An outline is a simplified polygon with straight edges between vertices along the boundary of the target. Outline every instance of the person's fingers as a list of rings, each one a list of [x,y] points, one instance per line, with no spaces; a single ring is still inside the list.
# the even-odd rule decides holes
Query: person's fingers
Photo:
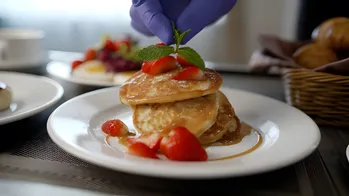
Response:
[[[137,31],[141,33],[146,36],[154,36],[154,34],[147,29],[142,23],[138,23],[132,20],[131,22],[131,26]]]
[[[131,26],[137,31],[147,36],[153,36],[154,34],[148,30],[148,29],[143,23],[143,22],[139,16],[139,15],[136,8],[133,6],[131,6],[130,12],[131,22]]]
[[[177,26],[182,32],[191,29],[191,30],[185,37],[182,42],[182,44],[185,44],[204,28],[217,20],[222,16],[228,13],[232,9],[236,2],[236,0],[192,0],[179,17],[176,24]]]
[[[160,0],[160,3],[162,7],[164,15],[169,19],[175,22],[177,22],[176,21],[178,17],[184,10],[187,7],[191,0]]]
[[[144,1],[140,0],[141,1],[134,5],[134,6],[138,13],[140,18],[144,25],[149,31],[155,35],[162,41],[166,44],[168,45],[174,43],[172,29],[170,20],[163,14],[163,11],[161,5],[158,0],[148,0]]]

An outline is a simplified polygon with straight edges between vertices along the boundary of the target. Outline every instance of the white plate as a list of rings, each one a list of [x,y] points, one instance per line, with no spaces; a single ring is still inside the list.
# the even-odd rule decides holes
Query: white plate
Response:
[[[248,175],[277,169],[294,163],[307,156],[317,148],[320,140],[320,133],[316,124],[305,114],[294,108],[276,100],[260,95],[239,90],[223,88],[221,89],[229,99],[241,120],[257,128],[263,137],[263,143],[258,149],[249,154],[232,159],[218,161],[198,162],[181,162],[147,159],[124,154],[123,147],[115,141],[109,146],[104,142],[105,137],[100,128],[101,124],[109,119],[117,118],[123,120],[132,130],[131,111],[128,106],[119,103],[118,87],[113,87],[90,92],[74,98],[64,103],[53,112],[48,121],[47,128],[51,139],[64,150],[79,158],[97,165],[120,171],[143,175],[173,178],[207,178],[230,177]],[[238,144],[226,147],[217,147],[208,149],[209,158],[216,158],[239,153],[254,146],[258,138],[258,134],[251,134]]]
[[[348,161],[349,161],[349,144],[346,150],[346,153]]]
[[[70,63],[75,60],[83,57],[83,53],[68,52],[56,51],[52,51],[49,53],[49,57],[52,61],[48,63],[46,68],[47,72],[51,75],[59,78],[66,81],[78,84],[84,85],[104,87],[116,86],[120,85],[124,83],[125,79],[124,77],[120,77],[119,79],[114,82],[91,80],[79,78],[75,77],[71,75],[71,68]],[[233,64],[215,63],[206,61],[206,67],[220,71],[225,71],[238,72],[247,73],[251,71],[249,66],[241,64]]]
[[[45,77],[28,74],[19,73],[13,72],[8,72],[0,71],[0,81],[5,83],[12,88],[13,94],[13,102],[11,105],[10,109],[4,111],[0,111],[0,125],[12,122],[23,119],[36,114],[46,109],[56,103],[62,96],[64,91],[61,85],[54,81],[50,79]]]

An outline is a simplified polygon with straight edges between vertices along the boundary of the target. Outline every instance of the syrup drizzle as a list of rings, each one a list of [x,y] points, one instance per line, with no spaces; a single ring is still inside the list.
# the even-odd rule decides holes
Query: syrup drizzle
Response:
[[[249,125],[245,123],[241,122],[241,124],[240,131],[231,132],[230,134],[227,134],[221,139],[215,143],[208,146],[206,147],[213,146],[228,146],[236,144],[240,142],[241,142],[244,137],[253,133],[256,133],[258,137],[256,144],[250,148],[240,153],[220,158],[214,159],[208,161],[215,161],[231,159],[246,155],[254,151],[260,147],[263,142],[263,138],[260,132],[255,129]],[[121,145],[127,146],[127,136],[119,138],[116,138]],[[105,142],[109,147],[113,148],[110,143],[109,140],[111,138],[115,138],[108,135],[108,136],[105,137]],[[134,136],[137,134],[133,133],[130,133],[130,136]]]

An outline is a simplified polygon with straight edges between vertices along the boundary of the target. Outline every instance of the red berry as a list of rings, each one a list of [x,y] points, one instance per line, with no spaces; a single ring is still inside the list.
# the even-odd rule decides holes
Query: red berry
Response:
[[[83,61],[77,60],[75,61],[73,61],[72,64],[72,70],[74,70],[75,69],[83,63]]]
[[[158,46],[166,46],[166,44],[162,42],[155,44]]]
[[[206,152],[195,135],[194,135],[187,129],[183,127],[177,127],[172,129],[168,137],[164,137],[161,141],[160,146],[160,150],[167,158],[171,160],[182,161],[207,161],[208,157]]]
[[[145,144],[151,149],[154,151],[157,151],[159,149],[160,145],[160,144],[162,137],[159,133],[151,133],[147,134],[143,134],[141,137],[137,138],[127,138],[128,143],[132,144],[137,142],[141,142]]]
[[[152,65],[153,65],[155,61],[147,61],[149,62],[144,62],[142,66],[142,72],[147,73],[149,73],[149,69],[150,70]]]
[[[108,135],[113,137],[117,137],[124,136],[128,134],[128,129],[126,125],[120,120],[116,119],[117,120],[109,120],[105,122],[102,126],[102,131]]]
[[[165,56],[155,61],[151,66],[148,72],[148,74],[153,75],[157,75],[174,69],[178,67],[177,66],[176,59],[172,56]]]
[[[114,51],[117,51],[118,48],[117,47],[111,40],[106,40],[104,44],[104,49],[108,49],[107,50],[112,52]]]
[[[143,157],[155,159],[159,159],[156,155],[156,153],[145,144],[141,142],[134,142],[136,143],[132,143],[128,148],[129,153],[135,155]]]
[[[97,58],[97,52],[93,49],[88,49],[85,53],[85,61],[93,60]]]
[[[199,80],[203,79],[204,75],[204,72],[202,70],[195,66],[191,66],[184,69],[180,72],[174,77],[172,78],[175,80]]]

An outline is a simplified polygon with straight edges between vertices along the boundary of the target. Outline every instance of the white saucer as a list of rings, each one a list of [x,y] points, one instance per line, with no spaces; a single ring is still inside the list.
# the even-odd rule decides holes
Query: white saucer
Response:
[[[64,150],[79,158],[94,164],[116,170],[141,175],[171,178],[214,178],[244,176],[274,170],[297,162],[306,157],[316,149],[320,141],[321,136],[317,125],[304,113],[282,102],[260,95],[239,90],[223,88],[221,89],[233,105],[237,114],[240,119],[256,128],[263,138],[261,145],[254,151],[243,156],[226,160],[202,162],[180,162],[148,159],[125,154],[124,148],[115,140],[111,140],[111,146],[106,145],[105,136],[100,129],[101,124],[109,119],[117,118],[126,123],[129,129],[133,129],[131,116],[132,112],[129,107],[119,102],[119,87],[112,87],[87,93],[74,98],[59,106],[51,115],[47,124],[48,133],[54,142]],[[258,139],[258,134],[254,133],[245,137],[242,142],[235,145],[222,147],[209,147],[207,150],[210,160],[240,153],[255,146]]]
[[[8,72],[0,71],[0,81],[6,83],[12,89],[13,93],[13,102],[11,105],[10,109],[4,111],[0,111],[0,125],[20,120],[31,116],[43,111],[57,102],[62,96],[64,91],[61,85],[54,81],[50,79],[45,77],[28,74],[19,73],[13,72]]]

